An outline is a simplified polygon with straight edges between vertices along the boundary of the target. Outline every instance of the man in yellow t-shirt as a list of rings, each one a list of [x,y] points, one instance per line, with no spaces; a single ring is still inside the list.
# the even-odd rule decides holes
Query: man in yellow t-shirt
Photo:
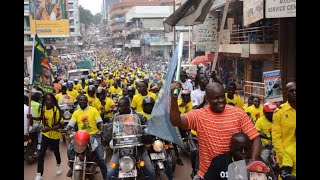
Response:
[[[246,108],[247,108],[252,105],[253,105],[253,102],[254,96],[249,96],[248,100],[246,101],[248,101],[246,105],[243,106],[243,108],[246,112]]]
[[[288,101],[284,104],[280,105],[278,110],[274,112],[273,116],[272,135],[272,142],[274,146],[277,156],[277,161],[281,167],[282,163],[282,160],[284,152],[284,149],[289,145],[295,142],[296,142],[295,132],[296,126],[296,83],[294,82],[290,82],[286,85],[286,89],[285,92],[287,96]]]
[[[93,142],[98,144],[94,152],[104,179],[105,180],[107,179],[107,168],[104,159],[104,155],[103,146],[102,148],[100,137],[96,136],[96,134],[100,134],[102,138],[104,135],[102,129],[102,120],[98,111],[98,110],[88,105],[88,99],[86,95],[82,94],[80,94],[78,100],[80,108],[77,109],[73,114],[70,121],[69,122],[66,129],[70,129],[75,126],[76,123],[78,127],[78,130],[85,130],[90,133],[90,142]],[[69,160],[73,160],[73,156],[74,151],[72,151],[72,145],[69,149],[69,145],[68,147],[68,158]],[[69,163],[70,170],[67,174],[67,177],[71,177],[72,173],[73,163]],[[73,142],[72,140],[70,144],[74,143]]]
[[[78,79],[74,79],[74,89],[79,93],[81,93],[82,89],[82,85],[78,83],[80,81]]]
[[[118,94],[121,92],[121,88],[120,88],[118,83],[114,83],[113,86],[112,85],[109,89],[109,93],[111,94],[115,94],[113,93]]]
[[[141,114],[146,117],[147,120],[149,120],[151,116],[152,111],[155,103],[155,101],[152,97],[146,96],[143,100],[142,104],[143,110],[140,114]]]
[[[272,144],[271,138],[272,122],[273,114],[277,107],[277,104],[273,102],[268,102],[263,105],[263,110],[264,116],[260,117],[256,122],[255,126],[259,133],[264,135],[268,137],[267,138],[263,138],[261,137],[262,146],[261,157],[266,161],[267,161],[271,154]]]
[[[74,90],[73,87],[73,83],[74,82],[70,81],[66,83],[68,84],[67,85],[68,91],[67,89],[67,94],[70,95],[72,103],[73,102],[75,102],[78,95],[79,95],[78,91]]]
[[[227,89],[227,93],[225,93],[226,99],[227,104],[231,103],[238,107],[243,108],[244,104],[244,103],[240,96],[235,93],[236,91],[236,86],[235,82],[229,82]]]
[[[139,93],[133,96],[131,107],[135,109],[139,113],[143,112],[142,103],[144,98],[147,96],[152,97],[156,102],[157,96],[157,95],[151,92],[148,92],[147,87],[148,89],[148,84],[144,81],[140,81],[137,85],[137,89]]]
[[[250,114],[250,116],[254,123],[256,123],[257,119],[258,119],[263,116],[264,116],[263,111],[263,106],[260,105],[260,101],[261,101],[259,97],[254,97],[253,101],[253,105],[247,108],[246,107],[246,112]]]
[[[94,85],[90,85],[88,88],[88,94],[84,94],[87,96],[88,100],[88,105],[93,107],[97,109],[99,111],[100,102],[98,98],[95,96],[96,92],[96,89]]]
[[[114,101],[110,98],[106,96],[106,90],[101,87],[100,86],[97,90],[96,95],[99,100],[99,110],[98,110],[100,114],[101,115],[104,122],[109,122],[109,120],[113,115],[113,111],[116,107]],[[102,116],[101,114],[102,112]]]

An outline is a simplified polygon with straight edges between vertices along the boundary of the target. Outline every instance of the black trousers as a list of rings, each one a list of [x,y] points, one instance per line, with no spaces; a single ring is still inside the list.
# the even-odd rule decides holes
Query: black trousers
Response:
[[[50,145],[50,147],[54,152],[54,154],[56,158],[57,164],[60,164],[61,162],[61,158],[59,150],[59,145],[60,139],[52,139],[47,137],[43,135],[42,136],[41,146],[38,158],[38,167],[37,172],[42,174],[43,176],[44,164],[44,160],[45,154],[47,150],[49,145]]]

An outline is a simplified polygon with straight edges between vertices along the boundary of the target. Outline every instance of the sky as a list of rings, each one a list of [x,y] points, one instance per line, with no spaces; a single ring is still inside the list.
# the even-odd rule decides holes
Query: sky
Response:
[[[101,13],[102,0],[80,0],[78,1],[81,6],[85,9],[90,10],[93,15],[95,15],[97,13]]]

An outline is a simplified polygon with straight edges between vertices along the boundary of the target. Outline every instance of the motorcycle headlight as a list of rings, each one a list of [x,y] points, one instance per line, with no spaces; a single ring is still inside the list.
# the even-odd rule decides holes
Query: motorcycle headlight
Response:
[[[122,171],[124,171],[126,173],[132,171],[134,167],[134,163],[133,159],[128,156],[126,156],[122,157],[119,161],[119,165]]]
[[[163,150],[164,146],[163,142],[159,140],[155,140],[157,141],[154,141],[153,146],[154,151],[159,152],[161,152]]]
[[[72,114],[68,111],[64,111],[63,116],[64,119],[67,120],[71,119]]]

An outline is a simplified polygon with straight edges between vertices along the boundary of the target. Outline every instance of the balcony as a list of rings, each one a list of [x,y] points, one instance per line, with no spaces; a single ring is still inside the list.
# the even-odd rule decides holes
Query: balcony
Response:
[[[117,10],[111,12],[110,14],[110,18],[112,19],[117,15],[124,15],[130,10],[128,7],[127,9]]]
[[[111,20],[111,21],[110,25],[114,25],[118,23],[124,23],[125,21],[125,19],[121,20]]]
[[[128,28],[124,27],[111,27],[110,29],[112,32],[117,31],[128,30]]]
[[[245,44],[249,43],[249,37],[250,39],[250,43],[253,44],[272,44],[274,41],[274,33],[273,35],[274,27],[272,26],[263,26],[259,27],[245,28],[243,29],[231,30],[230,35],[230,44]]]

